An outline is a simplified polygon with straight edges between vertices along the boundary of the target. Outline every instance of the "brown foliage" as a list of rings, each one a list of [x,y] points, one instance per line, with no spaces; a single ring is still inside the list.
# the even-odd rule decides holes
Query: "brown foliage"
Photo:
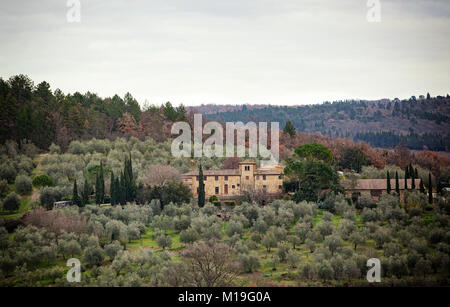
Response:
[[[39,207],[29,212],[24,216],[24,223],[27,225],[33,225],[37,227],[45,228],[49,231],[59,234],[63,231],[70,232],[78,233],[80,234],[84,232],[86,228],[86,217],[81,215],[75,215],[63,214],[60,210],[56,210],[46,211],[43,207]]]
[[[175,180],[179,179],[180,172],[172,166],[168,165],[156,164],[158,165],[152,165],[147,168],[143,177],[142,182],[144,185],[151,186],[156,186],[154,185],[160,186],[164,185],[168,180]]]
[[[239,168],[239,164],[241,161],[242,160],[238,157],[230,157],[226,159],[223,164],[222,169],[237,169]]]
[[[236,275],[238,271],[238,266],[233,257],[234,251],[230,246],[213,239],[205,242],[196,243],[184,249],[182,253],[186,267],[186,286],[204,287],[229,286]]]

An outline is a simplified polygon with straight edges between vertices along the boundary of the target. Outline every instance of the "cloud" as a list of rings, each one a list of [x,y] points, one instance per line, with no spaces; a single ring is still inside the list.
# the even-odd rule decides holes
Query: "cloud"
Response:
[[[122,95],[129,91],[143,103],[145,99],[157,104],[170,100],[176,104],[227,103],[261,103],[286,104],[319,103],[325,100],[359,98],[407,97],[423,93],[444,94],[448,90],[450,62],[447,54],[450,46],[450,6],[448,1],[404,0],[381,1],[382,23],[368,23],[366,19],[367,8],[365,0],[308,1],[238,0],[218,1],[214,0],[92,1],[81,1],[81,23],[66,23],[66,1],[27,1],[21,0],[0,4],[0,34],[4,42],[0,52],[0,75],[4,78],[20,73],[26,73],[36,81],[47,80],[54,88],[61,88],[64,92],[85,91],[97,92],[100,96]]]

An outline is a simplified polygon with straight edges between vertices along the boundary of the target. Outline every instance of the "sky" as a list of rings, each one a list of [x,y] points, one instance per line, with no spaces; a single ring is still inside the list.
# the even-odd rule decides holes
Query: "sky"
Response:
[[[80,22],[69,22],[67,15],[73,16],[73,0],[8,1],[0,0],[0,77],[5,79],[18,74],[26,74],[37,84],[44,80],[50,83],[53,90],[59,88],[65,93],[91,91],[105,98],[130,92],[140,103],[159,104],[170,101],[176,105],[225,104],[261,104],[284,105],[312,104],[335,100],[354,99],[408,98],[430,92],[432,96],[450,94],[450,0],[380,0],[380,22],[368,22],[367,14],[377,8],[369,7],[367,0],[186,0],[80,0]]]

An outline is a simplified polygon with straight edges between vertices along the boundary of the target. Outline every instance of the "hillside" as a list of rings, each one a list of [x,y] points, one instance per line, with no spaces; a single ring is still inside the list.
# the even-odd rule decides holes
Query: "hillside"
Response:
[[[224,121],[241,121],[245,122],[252,121],[278,121],[283,128],[287,121],[292,122],[297,131],[312,133],[318,132],[331,137],[351,138],[356,141],[361,140],[377,147],[394,147],[401,143],[412,149],[422,149],[427,148],[431,150],[442,151],[450,151],[450,140],[448,132],[450,128],[450,97],[439,97],[417,98],[413,97],[409,100],[387,99],[376,101],[337,101],[332,103],[328,102],[318,105],[296,106],[248,105],[240,106],[223,106],[205,105],[194,109],[198,112],[205,114],[208,119]]]

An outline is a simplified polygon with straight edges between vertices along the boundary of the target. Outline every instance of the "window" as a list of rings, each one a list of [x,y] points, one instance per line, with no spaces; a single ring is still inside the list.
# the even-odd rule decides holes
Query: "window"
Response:
[[[249,176],[246,176],[246,180],[249,180]]]
[[[228,176],[224,176],[224,178],[227,182],[228,179]]]
[[[224,194],[228,194],[228,184],[225,184],[224,187]]]
[[[197,186],[197,194],[199,194],[199,188]]]
[[[263,175],[263,180],[266,180],[266,175]]]
[[[237,184],[237,187],[240,187],[240,184]]]
[[[263,193],[266,193],[267,191],[267,186],[265,185],[263,185]]]
[[[235,185],[232,185],[232,189],[235,189]]]
[[[215,193],[218,194],[219,194],[219,187],[215,187]]]
[[[245,171],[250,171],[250,166],[245,166]]]
[[[219,176],[215,176],[215,180],[218,181],[219,180]]]
[[[199,176],[196,176],[196,180],[199,181]]]
[[[282,185],[278,185],[278,189],[281,190],[282,190]]]
[[[204,176],[204,181],[208,180],[207,179],[207,176]]]

